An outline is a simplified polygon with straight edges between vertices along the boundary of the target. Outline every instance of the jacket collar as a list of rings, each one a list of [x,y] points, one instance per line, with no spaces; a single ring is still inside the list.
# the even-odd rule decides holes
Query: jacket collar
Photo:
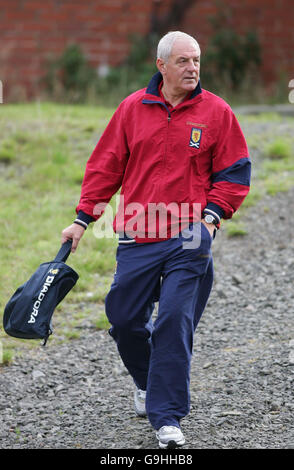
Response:
[[[148,86],[146,90],[146,95],[153,95],[161,100],[160,94],[159,91],[159,86],[160,84],[163,79],[161,72],[157,72],[151,79]],[[199,80],[197,85],[195,89],[191,95],[188,101],[193,99],[194,98],[198,95],[202,93],[202,90],[200,80]]]

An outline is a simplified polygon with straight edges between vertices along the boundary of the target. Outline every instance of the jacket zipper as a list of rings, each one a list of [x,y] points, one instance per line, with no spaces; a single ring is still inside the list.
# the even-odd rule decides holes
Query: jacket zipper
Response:
[[[168,111],[167,124],[167,128],[165,144],[165,149],[163,157],[163,172],[165,172],[166,164],[167,154],[168,148],[168,144],[169,130],[171,118],[171,113],[169,109],[167,108],[166,108]]]
[[[165,171],[166,161],[167,150],[168,140],[169,128],[169,124],[171,120],[171,112],[168,107],[164,103],[160,101],[156,101],[144,99],[142,102],[144,104],[158,104],[164,107],[166,110],[168,114],[167,121],[167,130],[165,144],[165,148],[163,157],[162,162],[163,163],[162,166],[163,172]]]

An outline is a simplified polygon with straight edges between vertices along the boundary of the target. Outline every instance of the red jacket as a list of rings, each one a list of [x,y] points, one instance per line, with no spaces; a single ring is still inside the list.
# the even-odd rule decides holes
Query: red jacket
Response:
[[[250,163],[246,141],[235,116],[227,103],[215,95],[201,88],[200,81],[192,94],[183,102],[172,108],[165,102],[160,92],[161,74],[157,73],[152,79],[148,87],[131,94],[120,105],[114,114],[87,163],[82,188],[80,201],[76,209],[78,218],[88,223],[100,217],[99,203],[108,203],[113,195],[121,188],[121,193],[124,197],[124,208],[128,207],[129,214],[124,213],[123,226],[118,215],[114,223],[114,231],[122,231],[135,213],[136,204],[145,209],[145,218],[147,209],[149,203],[176,204],[188,203],[191,208],[188,219],[192,220],[192,203],[201,203],[201,211],[206,208],[220,218],[229,219],[239,207],[249,191],[250,179]],[[147,241],[142,233],[135,241]]]

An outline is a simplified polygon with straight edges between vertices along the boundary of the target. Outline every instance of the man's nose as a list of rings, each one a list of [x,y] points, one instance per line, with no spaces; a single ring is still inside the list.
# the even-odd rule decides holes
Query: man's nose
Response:
[[[188,69],[189,71],[193,71],[193,72],[197,70],[198,68],[198,62],[196,62],[192,59],[191,58],[188,62]]]

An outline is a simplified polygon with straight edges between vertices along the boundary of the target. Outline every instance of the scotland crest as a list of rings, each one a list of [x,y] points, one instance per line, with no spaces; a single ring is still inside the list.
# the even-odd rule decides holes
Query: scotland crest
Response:
[[[199,149],[200,145],[201,139],[202,130],[197,128],[192,128],[191,133],[190,139],[189,146],[194,147],[198,149]]]

